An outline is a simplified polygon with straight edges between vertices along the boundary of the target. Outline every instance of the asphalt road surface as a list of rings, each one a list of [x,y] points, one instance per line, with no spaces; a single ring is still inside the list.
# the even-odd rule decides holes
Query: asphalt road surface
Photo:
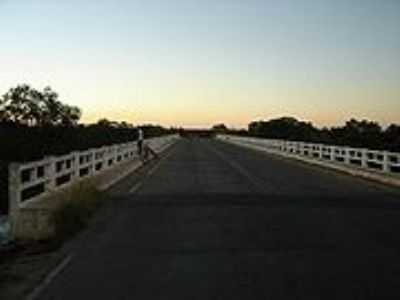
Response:
[[[400,299],[400,193],[396,190],[345,175],[211,140],[189,139],[180,141],[167,152],[158,164],[149,166],[145,176],[131,175],[110,192],[119,202],[118,207],[99,234],[88,237],[65,268],[40,295],[39,299],[268,299]]]

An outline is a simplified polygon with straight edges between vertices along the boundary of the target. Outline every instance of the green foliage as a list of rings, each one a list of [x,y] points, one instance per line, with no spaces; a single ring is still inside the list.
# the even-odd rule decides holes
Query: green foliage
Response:
[[[0,159],[6,161],[22,162],[42,159],[46,156],[66,154],[75,151],[81,151],[93,148],[101,147],[107,145],[123,143],[134,141],[137,139],[137,128],[122,124],[118,127],[112,126],[105,126],[96,124],[84,126],[66,127],[60,126],[56,127],[52,126],[45,126],[45,127],[10,124],[5,124],[0,122],[0,141],[8,141],[0,146]],[[148,126],[143,128],[145,138],[163,135],[171,133],[171,131],[158,126]]]
[[[282,139],[298,141],[343,145],[362,148],[367,148],[381,150],[387,150],[395,152],[400,152],[400,126],[392,124],[385,130],[376,122],[365,120],[360,121],[353,119],[349,120],[345,125],[340,127],[326,128],[319,129],[314,127],[312,123],[300,121],[290,117],[275,119],[268,121],[258,121],[250,123],[248,127],[248,134],[260,137],[274,139]]]
[[[145,124],[147,125],[142,125],[139,127],[143,130],[144,136],[145,138],[162,136],[162,135],[175,133],[174,132],[174,129],[166,129],[161,126],[157,125]]]
[[[63,240],[75,234],[87,226],[88,223],[93,214],[104,201],[104,195],[95,189],[95,187],[89,184],[82,184],[68,193],[62,196],[61,202],[62,204],[55,210],[51,220],[54,226],[56,234],[56,239]]]
[[[0,122],[10,122],[18,124],[23,124],[31,126],[46,126],[53,125],[73,126],[77,124],[81,116],[81,110],[77,107],[64,104],[58,100],[58,94],[49,87],[46,87],[43,91],[39,91],[25,84],[10,89],[0,100]]]
[[[253,122],[249,124],[249,133],[253,135],[258,136],[276,139],[301,140],[310,141],[316,141],[318,138],[318,130],[313,127],[312,123],[308,123],[296,120],[295,118],[287,117],[266,121]]]
[[[365,120],[359,121],[352,119],[346,123],[344,127],[335,127],[331,129],[331,134],[335,141],[339,144],[345,145],[347,142],[351,141],[351,145],[357,147],[378,147],[384,144],[385,136],[383,131],[380,125],[376,122]]]

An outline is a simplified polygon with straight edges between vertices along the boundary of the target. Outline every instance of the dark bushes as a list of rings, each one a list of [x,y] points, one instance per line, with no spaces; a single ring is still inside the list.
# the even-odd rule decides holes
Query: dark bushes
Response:
[[[138,131],[134,128],[126,128],[104,127],[99,125],[95,125],[72,127],[31,127],[20,125],[0,123],[0,139],[1,143],[0,152],[0,159],[3,161],[29,161],[42,159],[44,156],[65,154],[74,151],[78,151],[119,143],[123,143],[136,140]],[[168,133],[169,131],[157,126],[144,126],[145,137],[159,136]]]
[[[5,162],[0,161],[0,215],[6,214],[8,211],[8,164]]]
[[[98,207],[102,205],[104,201],[104,194],[96,190],[97,189],[89,184],[81,184],[67,194],[63,196],[62,203],[55,211],[51,221],[54,226],[57,239],[62,241],[78,232],[84,228],[85,228],[90,219]]]
[[[345,125],[340,127],[326,128],[321,129],[314,127],[312,123],[299,121],[293,118],[287,117],[266,121],[260,121],[249,123],[248,134],[252,136],[274,139],[279,139],[339,145],[380,150],[386,150],[394,152],[400,152],[400,126],[393,124],[384,130],[378,123],[366,120],[359,121],[354,119],[347,121]]]

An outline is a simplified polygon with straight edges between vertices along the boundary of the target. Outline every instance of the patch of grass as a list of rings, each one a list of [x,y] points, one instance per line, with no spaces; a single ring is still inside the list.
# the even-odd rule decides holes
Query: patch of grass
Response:
[[[74,235],[78,232],[86,227],[90,219],[94,213],[100,206],[104,199],[104,194],[100,192],[92,185],[88,183],[83,183],[81,184],[64,195],[61,203],[54,212],[51,218],[51,221],[55,230],[56,239],[62,241]]]

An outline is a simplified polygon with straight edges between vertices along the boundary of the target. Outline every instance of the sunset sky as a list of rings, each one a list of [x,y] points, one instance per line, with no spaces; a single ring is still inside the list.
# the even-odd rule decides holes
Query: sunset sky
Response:
[[[222,122],[233,127],[243,127],[253,120],[290,116],[311,121],[318,126],[341,124],[351,117],[373,119],[385,125],[392,122],[400,123],[400,0],[311,0],[307,1],[231,0],[166,0],[162,1],[108,0],[71,0],[67,1],[41,0],[0,0],[0,95],[19,83],[27,83],[39,89],[49,85],[58,92],[62,101],[83,108],[83,122],[93,122],[102,117],[136,124],[155,123],[167,126],[189,126],[206,127]]]

